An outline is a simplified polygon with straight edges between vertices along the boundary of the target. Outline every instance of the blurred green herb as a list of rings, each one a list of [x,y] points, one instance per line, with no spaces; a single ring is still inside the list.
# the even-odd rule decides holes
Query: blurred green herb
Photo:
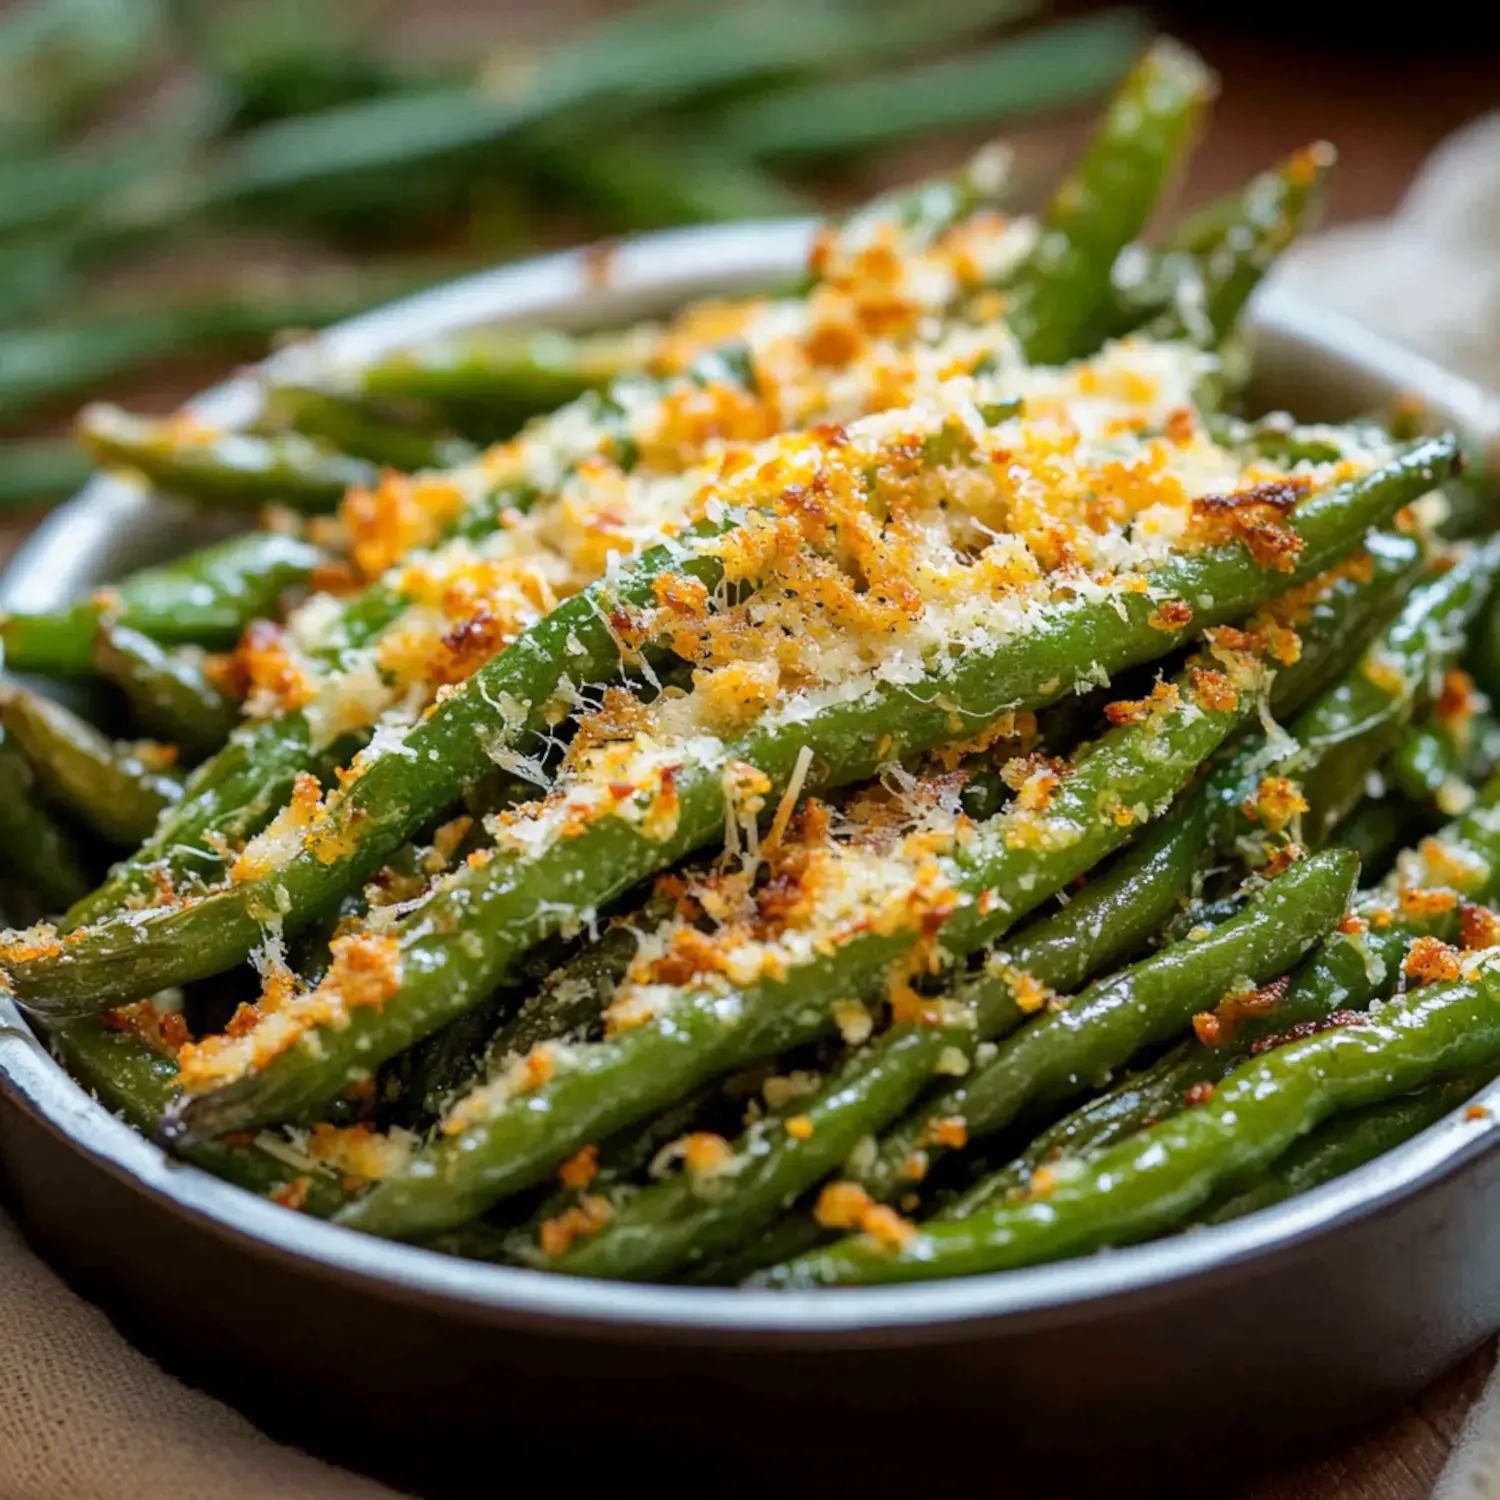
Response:
[[[879,150],[1086,103],[1123,72],[1143,40],[1142,21],[1129,9],[1000,37],[1047,9],[1035,0],[741,0],[733,7],[646,0],[540,51],[499,45],[487,56],[415,58],[384,45],[376,11],[356,0],[255,0],[219,7],[188,0],[31,0],[0,20],[0,428],[164,357],[257,344],[283,325],[313,327],[455,270],[524,252],[542,240],[698,221],[804,213],[813,207],[802,166],[857,168]],[[288,285],[274,296],[243,284],[123,310],[101,306],[100,284],[142,257],[178,253],[227,228],[295,235],[356,253],[375,268]],[[79,469],[72,449],[12,448],[0,504],[55,498]],[[423,254],[418,269],[379,269],[394,249]],[[99,116],[135,99],[109,131],[93,128]]]
[[[89,456],[71,439],[41,439],[32,441],[0,444],[0,515],[9,510],[27,508],[65,498],[83,484],[91,474],[93,466]]]

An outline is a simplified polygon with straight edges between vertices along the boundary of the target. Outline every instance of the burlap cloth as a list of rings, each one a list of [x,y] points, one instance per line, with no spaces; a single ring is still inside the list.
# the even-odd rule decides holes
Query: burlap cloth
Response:
[[[117,1335],[102,1314],[75,1296],[24,1247],[13,1226],[0,1215],[0,1500],[381,1500],[394,1492],[271,1442],[233,1411],[170,1378]],[[1454,368],[1500,390],[1500,114],[1467,127],[1434,153],[1393,220],[1339,227],[1304,245],[1281,274],[1286,278]],[[1475,1406],[1433,1500],[1500,1500],[1500,1380],[1498,1375]]]

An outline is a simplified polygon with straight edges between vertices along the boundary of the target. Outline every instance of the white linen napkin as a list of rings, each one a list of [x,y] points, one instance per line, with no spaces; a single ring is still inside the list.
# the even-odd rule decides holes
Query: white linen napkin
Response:
[[[225,1406],[177,1382],[124,1342],[101,1313],[72,1294],[23,1244],[13,1225],[0,1214],[0,1500],[285,1500],[395,1500],[394,1492],[274,1443]],[[1340,226],[1299,246],[1279,275],[1458,371],[1500,391],[1500,118],[1499,113],[1466,127],[1435,151],[1392,220]],[[1500,1500],[1500,1377],[1498,1372],[1474,1408],[1433,1500]]]
[[[1309,238],[1291,250],[1276,273],[1283,281],[1336,306],[1376,329],[1491,389],[1500,393],[1500,115],[1500,111],[1470,123],[1444,141],[1428,159],[1390,219],[1344,224]]]

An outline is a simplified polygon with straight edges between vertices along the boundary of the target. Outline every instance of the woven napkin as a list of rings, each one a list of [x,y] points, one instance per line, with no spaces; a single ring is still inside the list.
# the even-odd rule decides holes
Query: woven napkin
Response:
[[[273,1443],[230,1409],[174,1380],[122,1340],[102,1314],[75,1296],[25,1248],[13,1226],[0,1215],[0,1500],[286,1500],[395,1500],[393,1491]],[[1460,131],[1433,154],[1393,219],[1337,227],[1301,245],[1278,274],[1288,283],[1326,300],[1459,372],[1500,390],[1500,117],[1497,113]],[[1433,1500],[1500,1500],[1500,1379],[1498,1373],[1473,1409]]]
[[[116,1333],[102,1313],[75,1295],[26,1248],[13,1224],[0,1213],[0,1500],[317,1500],[396,1500],[393,1491],[273,1443],[232,1410],[170,1377]]]

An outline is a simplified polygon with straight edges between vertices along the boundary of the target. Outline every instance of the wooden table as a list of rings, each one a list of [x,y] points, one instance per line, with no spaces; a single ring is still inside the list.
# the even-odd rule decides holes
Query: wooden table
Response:
[[[1189,208],[1235,184],[1280,155],[1320,135],[1339,144],[1342,160],[1328,203],[1328,223],[1381,215],[1391,210],[1427,152],[1451,130],[1500,103],[1500,55],[1477,47],[1467,31],[1457,51],[1419,56],[1362,52],[1298,37],[1290,27],[1279,36],[1235,31],[1202,16],[1216,7],[1169,6],[1168,28],[1199,48],[1222,75],[1223,91],[1213,124],[1184,187],[1180,203]],[[1425,1500],[1451,1449],[1467,1411],[1497,1359],[1493,1342],[1391,1417],[1323,1458],[1231,1490],[1235,1500]],[[419,6],[413,0],[402,21],[417,33],[453,26],[493,40],[498,8],[484,0],[444,0]],[[1021,133],[1023,143],[1048,157],[1062,157],[1087,130],[1082,120]],[[29,528],[27,517],[0,525],[0,562]],[[157,406],[174,388],[157,386],[142,395]],[[922,158],[891,166],[891,176],[901,176]],[[561,9],[594,9],[585,0]]]

